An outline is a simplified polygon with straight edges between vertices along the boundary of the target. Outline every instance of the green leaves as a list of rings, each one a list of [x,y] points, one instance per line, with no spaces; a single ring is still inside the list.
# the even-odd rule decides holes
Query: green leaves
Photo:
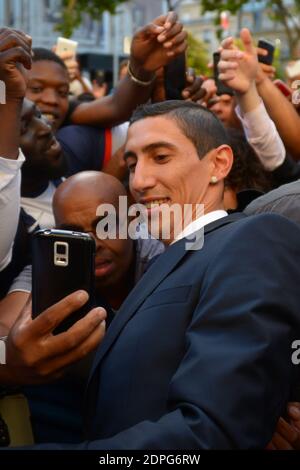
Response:
[[[63,0],[63,8],[62,19],[55,29],[61,33],[65,37],[70,37],[76,28],[80,26],[84,14],[88,14],[95,20],[100,20],[103,13],[107,11],[113,14],[116,12],[116,8],[121,4],[126,2],[129,0]]]
[[[208,64],[209,60],[209,56],[206,44],[199,40],[189,33],[188,38],[187,62],[187,65],[195,70],[196,75],[209,74]]]

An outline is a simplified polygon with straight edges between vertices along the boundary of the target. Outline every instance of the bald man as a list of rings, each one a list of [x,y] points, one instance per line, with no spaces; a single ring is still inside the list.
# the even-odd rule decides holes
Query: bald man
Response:
[[[115,177],[99,172],[92,171],[75,174],[60,185],[55,194],[53,201],[53,209],[57,229],[80,231],[93,235],[96,245],[95,271],[96,293],[99,299],[99,304],[103,304],[113,312],[118,310],[129,293],[142,276],[150,260],[164,251],[164,244],[154,239],[144,239],[132,240],[129,236],[125,240],[117,239],[100,240],[97,236],[96,229],[101,218],[96,215],[98,207],[102,204],[110,204],[115,208],[117,215],[119,211],[119,197],[127,195],[126,189]],[[19,313],[20,309],[26,302],[31,291],[31,268],[26,268],[12,285],[9,293],[18,293],[20,298],[15,303],[16,307],[10,302],[8,310],[5,299],[0,305],[0,315],[2,324],[6,326],[5,333],[9,330]],[[126,213],[121,217],[127,217]]]

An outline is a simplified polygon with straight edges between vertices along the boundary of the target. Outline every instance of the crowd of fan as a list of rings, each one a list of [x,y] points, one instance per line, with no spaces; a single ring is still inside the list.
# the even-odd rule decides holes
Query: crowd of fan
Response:
[[[138,31],[133,38],[130,57],[120,68],[120,82],[110,93],[102,77],[96,77],[90,82],[83,78],[76,60],[66,56],[60,57],[53,51],[33,47],[27,34],[6,28],[0,29],[0,79],[6,84],[6,103],[0,105],[0,337],[6,337],[6,365],[0,365],[0,414],[5,425],[4,399],[21,392],[29,403],[32,430],[18,444],[54,442],[76,447],[83,441],[83,399],[90,372],[93,353],[113,325],[123,304],[150,266],[170,250],[161,241],[153,239],[99,240],[96,235],[97,207],[104,202],[118,207],[119,196],[128,196],[130,201],[137,201],[136,192],[142,192],[137,182],[137,158],[126,146],[128,127],[133,135],[136,125],[134,112],[139,105],[152,102],[160,114],[176,112],[169,108],[161,112],[158,103],[165,103],[164,67],[187,49],[186,35],[175,13],[169,13]],[[232,92],[220,95],[213,77],[187,76],[186,88],[171,105],[204,116],[208,123],[192,141],[200,159],[214,148],[225,144],[233,150],[233,165],[221,184],[221,177],[211,181],[211,188],[220,187],[223,195],[222,208],[228,214],[243,213],[250,217],[256,214],[275,213],[290,219],[290,233],[300,222],[300,125],[299,108],[292,101],[293,92],[287,98],[274,83],[276,70],[272,66],[259,63],[257,50],[247,29],[241,31],[242,52],[231,38],[224,39],[220,47],[219,78]],[[54,227],[66,230],[75,230],[93,234],[96,244],[95,290],[100,308],[96,308],[64,334],[51,335],[57,324],[87,300],[85,294],[78,293],[63,300],[57,308],[43,312],[37,319],[31,320],[31,237],[37,229]],[[257,441],[255,445],[272,449],[300,449],[300,395],[295,392],[285,399],[284,408],[274,410],[272,435]],[[212,447],[243,447],[243,440],[227,441],[208,441]],[[218,123],[226,133],[227,144],[210,123],[212,112],[218,119]],[[300,242],[287,253],[299,265]],[[282,294],[291,297],[295,305],[300,305],[292,286]],[[189,447],[189,442],[184,439],[170,444],[178,448]],[[265,250],[272,266],[271,241]],[[216,415],[208,419],[223,422],[217,408]],[[12,443],[13,429],[9,429],[9,417],[6,430]],[[254,289],[251,295],[254,300],[262,294]],[[208,446],[199,436],[199,448]],[[227,275],[240,268],[234,263]],[[286,380],[278,371],[277,383]],[[295,329],[295,338],[300,338],[300,330]],[[264,231],[273,230],[271,221]],[[242,414],[234,420],[244,421]],[[189,448],[196,448],[193,439]],[[288,274],[283,273],[289,286]],[[282,244],[278,234],[277,245]],[[272,310],[277,308],[275,298]],[[154,441],[148,441],[149,449]],[[185,184],[194,184],[192,179]]]

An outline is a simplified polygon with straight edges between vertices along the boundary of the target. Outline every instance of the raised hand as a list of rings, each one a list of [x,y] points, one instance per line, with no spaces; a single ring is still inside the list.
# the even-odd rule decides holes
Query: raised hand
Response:
[[[256,48],[254,46],[251,35],[248,29],[242,29],[240,36],[244,46],[244,51],[240,51],[233,43],[233,38],[228,38],[223,41],[221,45],[221,59],[218,65],[220,74],[219,77],[225,84],[233,89],[238,93],[245,94],[255,82],[259,69],[259,65]]]
[[[135,34],[132,42],[130,62],[132,71],[135,74],[141,79],[143,79],[143,73],[153,74],[158,69],[168,64],[172,59],[186,50],[187,46],[187,33],[183,31],[183,27],[181,23],[177,21],[178,18],[176,12],[170,12],[166,15],[160,16],[141,29]]]
[[[7,28],[0,28],[0,80],[5,83],[6,93],[6,100],[21,100],[25,95],[27,85],[27,81],[25,69],[30,69],[32,59],[31,46],[32,42],[31,38],[22,32]]]
[[[187,77],[186,79],[187,85],[185,89],[184,89],[182,93],[182,97],[186,100],[192,101],[200,104],[202,100],[206,94],[206,90],[203,87],[203,79],[200,77],[196,77],[192,70],[188,69],[187,73]]]

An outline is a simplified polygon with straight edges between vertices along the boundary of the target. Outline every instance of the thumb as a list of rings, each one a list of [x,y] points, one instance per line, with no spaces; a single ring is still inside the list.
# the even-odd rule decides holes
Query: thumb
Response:
[[[247,28],[243,28],[240,34],[240,37],[242,41],[245,48],[245,51],[251,54],[256,54],[253,42],[252,37],[249,30]]]
[[[146,36],[152,35],[156,35],[157,36],[163,32],[164,30],[164,28],[154,23],[151,23],[147,25],[140,30],[141,33]]]

